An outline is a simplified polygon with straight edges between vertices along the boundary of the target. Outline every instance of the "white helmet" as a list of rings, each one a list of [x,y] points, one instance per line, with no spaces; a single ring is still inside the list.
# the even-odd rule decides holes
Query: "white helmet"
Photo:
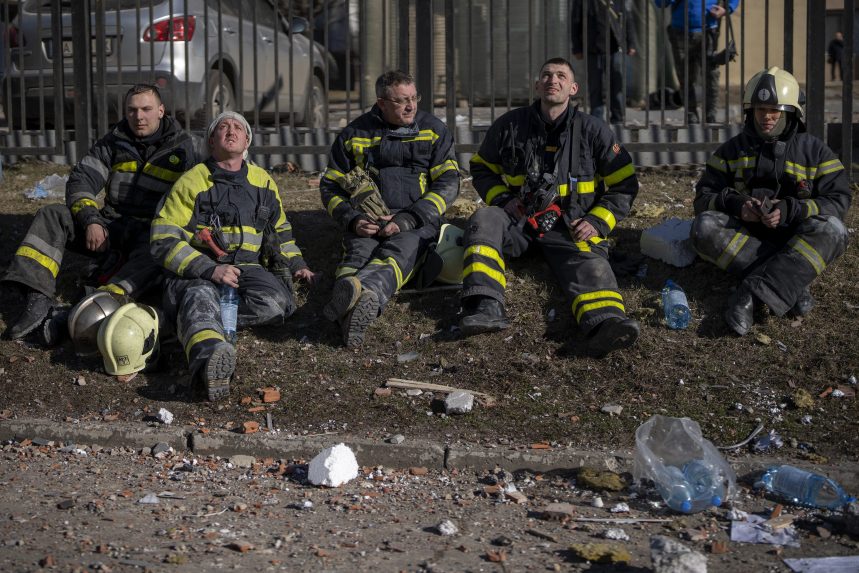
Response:
[[[99,290],[83,298],[70,310],[68,320],[68,328],[70,337],[74,343],[76,354],[80,356],[92,356],[98,354],[97,340],[99,327],[103,320],[112,314],[124,304],[128,302],[127,297],[103,290]]]
[[[98,332],[98,347],[103,359],[106,372],[112,375],[125,375],[141,371],[158,358],[158,317],[156,311],[151,306],[135,303],[130,303],[124,305],[102,322]]]

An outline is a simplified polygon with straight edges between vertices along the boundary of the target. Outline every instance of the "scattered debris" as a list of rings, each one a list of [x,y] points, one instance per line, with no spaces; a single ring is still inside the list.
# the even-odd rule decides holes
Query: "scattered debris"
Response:
[[[168,444],[163,442],[159,442],[151,449],[152,456],[158,459],[162,459],[168,456],[174,452],[173,448]]]
[[[524,494],[518,491],[505,491],[504,493],[505,497],[511,500],[515,503],[522,505],[528,503],[528,497]]]
[[[495,399],[490,395],[485,393],[442,385],[429,383],[425,383],[416,381],[396,378],[389,378],[386,382],[387,386],[393,388],[407,388],[420,389],[425,391],[438,392],[443,392],[448,393],[458,391],[468,391],[478,398],[481,403],[484,407],[489,407],[495,404]]]
[[[759,333],[755,334],[755,340],[761,344],[764,345],[770,345],[772,342],[772,338],[767,335],[762,333]]]
[[[397,362],[401,364],[413,361],[419,358],[420,354],[416,351],[412,351],[410,352],[397,355]]]
[[[748,514],[746,521],[732,521],[731,534],[731,541],[739,542],[764,544],[783,545],[793,547],[799,547],[798,535],[795,529],[791,526],[787,526],[777,530],[772,530],[763,523],[767,520],[763,517],[755,514]]]
[[[623,410],[623,406],[614,404],[606,404],[601,407],[601,412],[609,414],[611,416],[620,415]]]
[[[271,403],[279,401],[281,397],[280,391],[276,388],[272,387],[265,387],[259,391],[261,399],[263,403]]]
[[[580,558],[590,562],[611,564],[630,563],[632,559],[631,554],[623,547],[615,544],[603,543],[576,543],[569,546],[570,551],[575,555]]]
[[[763,430],[764,426],[761,422],[751,433],[750,433],[748,437],[739,443],[727,446],[718,446],[718,449],[725,451],[727,451],[741,448],[747,444],[759,433]]]
[[[798,558],[784,559],[784,563],[795,573],[848,573],[859,571],[859,556],[854,555],[852,556],[840,556],[809,558]]]
[[[609,540],[624,541],[629,541],[630,537],[626,532],[621,529],[617,528],[609,528],[602,533],[602,537]]]
[[[449,393],[445,400],[445,412],[449,415],[464,414],[472,411],[474,400],[474,395],[469,392],[463,391],[456,391]]]
[[[392,393],[392,389],[391,388],[383,387],[379,387],[374,390],[374,395],[377,397],[390,397]]]
[[[573,505],[566,503],[557,502],[555,503],[550,503],[541,510],[540,514],[543,520],[554,520],[565,521],[573,517],[575,513],[575,509]]]
[[[308,470],[308,480],[315,485],[322,485],[330,487],[337,487],[357,477],[359,468],[354,454],[351,449],[344,444],[340,443],[324,450],[311,460]]]
[[[811,415],[804,415],[800,420],[801,424],[805,425],[809,425],[811,424],[813,419]]]
[[[229,462],[236,468],[250,468],[256,463],[256,459],[254,456],[238,454],[229,458]]]
[[[597,496],[592,500],[591,505],[596,508],[602,508],[604,507],[604,503],[601,497]]]
[[[156,504],[160,503],[157,495],[153,493],[148,493],[142,498],[138,500],[137,504]]]
[[[435,528],[438,533],[443,536],[450,536],[454,535],[458,533],[458,528],[453,521],[449,520],[444,520],[437,524]]]
[[[610,510],[611,513],[626,513],[630,512],[629,504],[622,502],[613,506]]]
[[[710,553],[715,554],[725,554],[729,552],[729,546],[727,542],[718,540],[712,542],[709,546]]]
[[[78,386],[85,386],[87,383],[85,377],[82,375],[78,375],[74,380],[74,384]]]
[[[419,396],[423,394],[423,391],[419,389],[413,388],[411,389],[407,389],[406,391],[406,395],[411,397],[415,397]]]
[[[656,535],[651,537],[650,547],[651,561],[654,573],[707,573],[707,559],[705,555],[693,550],[666,536]]]
[[[697,253],[692,246],[690,235],[692,223],[691,219],[683,220],[672,217],[657,225],[643,231],[640,238],[640,250],[642,254],[677,267],[684,267],[692,264],[697,257]]]
[[[783,440],[776,430],[772,429],[770,432],[754,441],[752,445],[752,451],[755,453],[763,453],[772,450],[780,449],[784,444]]]
[[[428,469],[425,467],[410,467],[409,470],[410,475],[415,476],[424,476],[428,474]]]
[[[224,547],[240,553],[246,553],[254,549],[254,546],[248,543],[240,542],[231,542]]]
[[[254,421],[245,421],[240,428],[240,433],[247,434],[251,434],[259,432],[259,423]]]
[[[800,388],[795,391],[791,396],[791,400],[795,407],[799,409],[809,409],[813,408],[815,404],[814,399],[808,391]]]
[[[397,434],[393,436],[392,436],[387,439],[388,443],[394,444],[397,445],[403,443],[405,440],[405,436],[401,434]]]

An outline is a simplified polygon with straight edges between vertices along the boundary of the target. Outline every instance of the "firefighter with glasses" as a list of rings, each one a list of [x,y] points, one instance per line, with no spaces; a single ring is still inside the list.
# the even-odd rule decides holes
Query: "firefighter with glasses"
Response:
[[[569,99],[579,91],[570,63],[562,58],[552,58],[543,65],[535,89],[539,97],[531,106],[516,109],[501,116],[489,129],[478,153],[470,160],[475,189],[488,206],[475,211],[468,222],[464,242],[465,251],[463,279],[461,331],[466,336],[505,329],[510,325],[504,307],[506,258],[523,256],[528,249],[535,246],[544,256],[571,302],[571,310],[580,329],[588,336],[587,353],[597,357],[631,346],[639,335],[639,324],[629,317],[608,259],[609,249],[607,239],[618,222],[628,215],[639,186],[630,155],[616,140],[607,124],[572,107]]]
[[[55,343],[59,332],[48,325],[66,327],[63,320],[46,320],[53,309],[58,275],[66,249],[92,257],[105,272],[100,281],[105,283],[100,288],[120,298],[125,296],[138,297],[159,279],[161,271],[149,254],[148,229],[159,201],[184,172],[196,164],[198,159],[191,136],[183,130],[176,120],[166,115],[157,87],[140,83],[129,90],[124,99],[125,117],[105,136],[96,142],[87,154],[72,169],[65,191],[66,204],[49,205],[40,209],[15,254],[3,280],[13,283],[22,290],[26,300],[23,311],[4,333],[8,339],[20,339],[43,325],[42,342]],[[104,205],[100,208],[96,198],[104,190]],[[97,297],[104,293],[92,293]]]
[[[808,286],[847,248],[848,234],[843,221],[852,200],[847,173],[838,157],[819,139],[807,133],[802,109],[803,99],[797,80],[786,71],[774,67],[756,73],[746,85],[743,98],[745,124],[743,132],[722,145],[709,160],[704,173],[697,184],[694,205],[696,216],[692,230],[693,245],[703,258],[741,279],[729,302],[723,316],[730,329],[742,336],[748,333],[753,324],[755,306],[764,303],[775,316],[808,314],[815,303]]]
[[[362,346],[367,328],[380,314],[389,300],[410,278],[417,264],[437,239],[445,212],[458,195],[460,179],[452,138],[444,124],[434,116],[417,108],[420,98],[412,76],[396,69],[382,74],[376,81],[376,104],[344,129],[331,147],[328,166],[322,178],[320,189],[323,206],[343,230],[343,256],[338,266],[331,299],[324,309],[326,319],[340,323],[344,344],[350,348]]]
[[[224,285],[238,290],[238,327],[281,324],[295,309],[292,278],[312,283],[316,275],[307,267],[292,235],[292,228],[285,215],[276,184],[265,170],[245,160],[253,137],[250,126],[241,114],[229,111],[221,114],[209,125],[206,138],[211,156],[184,175],[164,198],[152,223],[150,237],[152,257],[168,271],[164,296],[164,310],[170,318],[176,317],[178,338],[185,350],[192,379],[201,380],[211,401],[227,396],[236,363],[236,349],[225,334],[220,307],[220,289]]]

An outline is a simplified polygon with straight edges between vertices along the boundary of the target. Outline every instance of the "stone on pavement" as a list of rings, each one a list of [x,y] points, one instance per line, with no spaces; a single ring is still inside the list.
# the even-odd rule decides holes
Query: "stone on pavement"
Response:
[[[401,434],[397,434],[387,439],[389,443],[397,445],[402,443],[405,441],[405,437]]]
[[[587,466],[581,468],[577,475],[576,482],[582,488],[599,491],[622,491],[627,485],[623,478],[617,473],[605,470],[598,470]]]
[[[174,419],[174,415],[170,411],[165,408],[160,408],[158,412],[155,416],[156,420],[166,425],[170,425]]]
[[[692,264],[697,255],[692,246],[690,236],[692,221],[675,218],[671,218],[642,232],[640,242],[641,253],[650,257],[678,267],[684,267]]]
[[[308,480],[315,485],[322,485],[330,487],[337,487],[350,481],[358,476],[359,467],[354,454],[350,448],[341,443],[324,450],[311,460],[308,471]]]
[[[651,537],[650,547],[651,551],[651,560],[654,573],[707,573],[707,559],[705,555],[692,550],[680,543],[668,537],[657,535]]]
[[[575,543],[569,546],[571,552],[582,559],[591,562],[612,564],[631,563],[632,557],[628,550],[621,546],[616,544],[602,543]]]
[[[448,415],[455,414],[464,414],[469,412],[472,410],[474,402],[474,395],[469,392],[463,391],[457,391],[449,393],[445,400],[445,411]]]
[[[436,529],[440,535],[445,536],[451,536],[457,534],[459,530],[457,526],[450,520],[444,520],[437,525]]]
[[[256,459],[254,456],[238,454],[230,457],[229,462],[238,468],[248,468],[252,467],[255,462],[256,464]]]
[[[573,517],[575,513],[575,509],[572,504],[560,502],[554,502],[556,503],[551,503],[544,507],[541,512],[541,517],[546,520],[566,520]]]

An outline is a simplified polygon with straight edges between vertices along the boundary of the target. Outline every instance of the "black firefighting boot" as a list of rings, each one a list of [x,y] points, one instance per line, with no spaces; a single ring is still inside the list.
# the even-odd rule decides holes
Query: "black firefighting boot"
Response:
[[[812,310],[816,303],[815,299],[812,296],[808,287],[806,287],[799,296],[796,301],[790,312],[795,316],[799,317],[807,315]]]
[[[234,372],[236,364],[236,348],[231,344],[224,342],[215,347],[211,354],[208,358],[202,372],[203,382],[206,388],[209,401],[216,401],[228,396],[230,389],[230,381]]]
[[[326,319],[333,322],[340,320],[343,317],[356,305],[362,293],[362,286],[359,279],[354,276],[348,276],[340,279],[335,282],[330,300],[323,309],[323,313]]]
[[[347,348],[353,349],[360,347],[363,343],[366,330],[376,319],[379,315],[380,309],[380,305],[378,296],[374,291],[368,290],[364,290],[361,294],[357,302],[343,319],[341,324],[343,341]]]
[[[26,302],[24,310],[12,325],[8,327],[5,333],[5,337],[12,340],[16,340],[22,338],[34,330],[42,324],[47,317],[53,305],[53,300],[49,297],[42,293],[37,291],[31,291],[26,296]]]
[[[588,354],[596,358],[602,358],[611,352],[632,346],[638,338],[640,331],[639,323],[635,320],[630,318],[610,317],[601,322],[590,336],[587,347]]]
[[[478,334],[500,331],[509,327],[509,322],[503,304],[494,298],[480,295],[465,298],[463,302],[463,314],[460,320],[459,327],[464,336],[470,336]]]
[[[723,315],[726,322],[731,329],[740,336],[746,335],[751,328],[754,322],[754,298],[751,292],[741,284],[730,297]]]

